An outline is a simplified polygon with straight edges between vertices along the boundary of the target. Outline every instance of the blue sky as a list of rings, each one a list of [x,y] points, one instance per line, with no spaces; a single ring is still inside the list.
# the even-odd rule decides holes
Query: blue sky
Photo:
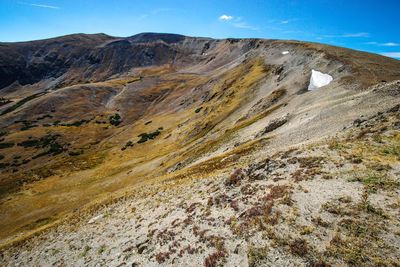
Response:
[[[202,36],[218,38],[237,37],[251,37],[281,39],[291,39],[318,42],[347,47],[382,54],[400,59],[400,1],[394,0],[290,0],[248,0],[244,1],[232,0],[126,0],[0,0],[0,41],[22,41],[47,38],[74,33],[104,33],[115,36],[128,36],[143,32],[161,32],[176,33],[193,36]]]

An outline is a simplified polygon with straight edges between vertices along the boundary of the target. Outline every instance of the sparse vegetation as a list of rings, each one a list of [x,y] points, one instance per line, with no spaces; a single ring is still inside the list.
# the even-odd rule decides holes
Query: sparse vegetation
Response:
[[[85,248],[84,246],[83,250],[81,254],[80,253],[81,257],[86,257],[88,253],[91,249],[91,247],[87,245],[85,245]]]
[[[25,98],[19,101],[12,106],[4,110],[1,114],[2,115],[4,115],[11,112],[15,110],[21,106],[28,102],[45,94],[46,93],[38,93],[33,95],[32,95]]]
[[[12,102],[11,100],[3,98],[2,96],[0,99],[0,106],[2,106]]]
[[[23,141],[17,145],[26,148],[47,148],[47,150],[36,155],[31,158],[34,159],[46,155],[53,155],[53,156],[61,153],[64,151],[64,147],[57,142],[57,139],[61,136],[59,135],[54,135],[50,134],[42,137],[38,139],[30,139]]]
[[[381,172],[375,171],[368,171],[366,172],[356,172],[350,180],[351,181],[356,182],[354,181],[360,182],[366,187],[368,191],[372,192],[376,192],[380,189],[385,190],[392,190],[396,189],[400,187],[400,183],[392,179],[386,174]]]
[[[392,155],[397,157],[400,158],[400,146],[389,146],[391,147],[387,147],[382,150],[383,153],[388,155]]]
[[[135,146],[133,145],[135,144],[131,141],[128,141],[125,145],[125,146],[120,149],[123,151],[127,149],[127,148]]]
[[[250,246],[248,249],[247,254],[249,267],[255,267],[259,266],[261,261],[266,258],[269,251],[269,250],[268,246],[257,248],[259,247]]]
[[[48,118],[52,118],[53,116],[49,114],[46,114],[44,115],[37,118],[36,117],[36,121],[42,120]]]

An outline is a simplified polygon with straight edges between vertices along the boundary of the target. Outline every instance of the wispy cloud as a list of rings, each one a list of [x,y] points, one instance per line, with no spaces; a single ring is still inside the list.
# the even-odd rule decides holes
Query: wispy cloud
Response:
[[[390,42],[382,43],[376,42],[372,41],[374,42],[367,42],[364,44],[371,45],[379,46],[388,47],[395,47],[400,46],[400,44],[395,42]]]
[[[171,8],[166,7],[162,8],[159,8],[151,10],[146,13],[144,13],[140,15],[136,16],[137,21],[138,20],[143,20],[152,17],[156,16],[162,13],[172,13],[182,11],[182,9],[176,8]]]
[[[26,5],[36,7],[42,8],[53,9],[60,9],[60,7],[51,5],[44,4],[34,3],[18,2],[18,4]]]
[[[356,33],[350,33],[335,35],[323,35],[323,37],[330,38],[366,38],[370,37],[370,34],[366,32],[360,32]]]
[[[219,20],[224,22],[228,22],[234,27],[242,29],[258,30],[260,28],[255,26],[254,26],[246,22],[240,17],[236,17],[229,15],[224,15],[226,14],[222,15],[218,18]]]
[[[291,21],[287,20],[283,20],[279,22],[282,24],[287,24]]]
[[[259,28],[259,27],[254,26],[247,23],[243,21],[238,21],[240,22],[235,22],[232,24],[234,27],[243,29],[258,30]]]
[[[400,58],[400,52],[384,52],[380,53],[381,55],[394,58]]]
[[[398,43],[392,42],[389,42],[380,44],[381,46],[385,46],[390,47],[400,46],[400,44]]]
[[[224,15],[226,14],[222,15],[219,17],[219,20],[224,21],[229,21],[233,19],[235,17],[228,15]]]
[[[40,4],[30,4],[31,6],[43,8],[55,9],[59,9],[59,7],[55,6]]]

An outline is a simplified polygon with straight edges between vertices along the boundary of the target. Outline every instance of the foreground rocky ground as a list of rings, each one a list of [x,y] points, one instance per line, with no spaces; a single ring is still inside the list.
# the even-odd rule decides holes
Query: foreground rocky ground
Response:
[[[400,156],[400,105],[370,117],[361,117],[348,126],[342,135],[313,144],[298,146],[272,155],[248,166],[238,166],[207,177],[188,176],[141,187],[118,201],[103,207],[77,221],[70,221],[1,252],[0,265],[7,266],[205,266],[334,266],[342,265],[357,266],[398,266],[400,262]]]

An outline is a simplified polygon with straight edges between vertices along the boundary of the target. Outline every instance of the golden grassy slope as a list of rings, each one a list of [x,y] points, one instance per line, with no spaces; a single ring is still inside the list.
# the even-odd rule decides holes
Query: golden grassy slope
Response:
[[[6,137],[8,141],[19,143],[26,140],[39,138],[47,134],[59,134],[61,144],[70,144],[67,151],[82,152],[82,154],[71,156],[66,153],[53,156],[45,156],[31,162],[16,173],[10,173],[1,179],[5,183],[25,182],[22,187],[18,186],[16,193],[7,194],[2,200],[0,210],[2,217],[0,224],[0,237],[5,241],[16,234],[23,237],[36,230],[52,224],[69,213],[86,205],[109,197],[112,193],[163,174],[175,164],[197,158],[223,141],[230,134],[234,133],[235,129],[228,131],[225,135],[222,131],[209,140],[202,140],[215,126],[230,129],[235,123],[226,119],[247,101],[246,97],[269,72],[261,60],[255,59],[228,71],[219,77],[209,93],[210,100],[202,102],[199,95],[191,94],[191,88],[200,86],[211,79],[207,77],[167,72],[163,68],[142,71],[142,79],[155,78],[162,80],[153,86],[140,91],[143,99],[167,90],[162,99],[155,98],[153,103],[148,105],[143,117],[132,124],[125,123],[125,119],[131,116],[129,112],[135,113],[135,109],[122,108],[122,127],[117,127],[104,123],[96,123],[96,121],[107,121],[107,115],[114,112],[100,113],[89,122],[78,126],[59,126],[44,127],[40,126],[23,131],[12,133]],[[140,83],[140,79],[136,77],[88,84],[92,87],[112,88],[120,92],[130,84]],[[6,151],[12,155],[18,155],[25,158],[41,149],[15,146]],[[190,171],[177,174],[184,175],[206,169],[208,172],[225,166],[227,162],[215,165],[212,160],[199,167],[195,167]],[[174,98],[185,96],[193,99],[190,105],[182,110],[170,104]],[[154,139],[141,144],[137,143],[139,134],[152,132],[162,127],[161,134]],[[134,146],[121,150],[128,141],[132,141]],[[75,103],[73,108],[77,109],[85,103]],[[199,113],[195,112],[199,107],[203,107]],[[246,150],[257,148],[250,146]]]

